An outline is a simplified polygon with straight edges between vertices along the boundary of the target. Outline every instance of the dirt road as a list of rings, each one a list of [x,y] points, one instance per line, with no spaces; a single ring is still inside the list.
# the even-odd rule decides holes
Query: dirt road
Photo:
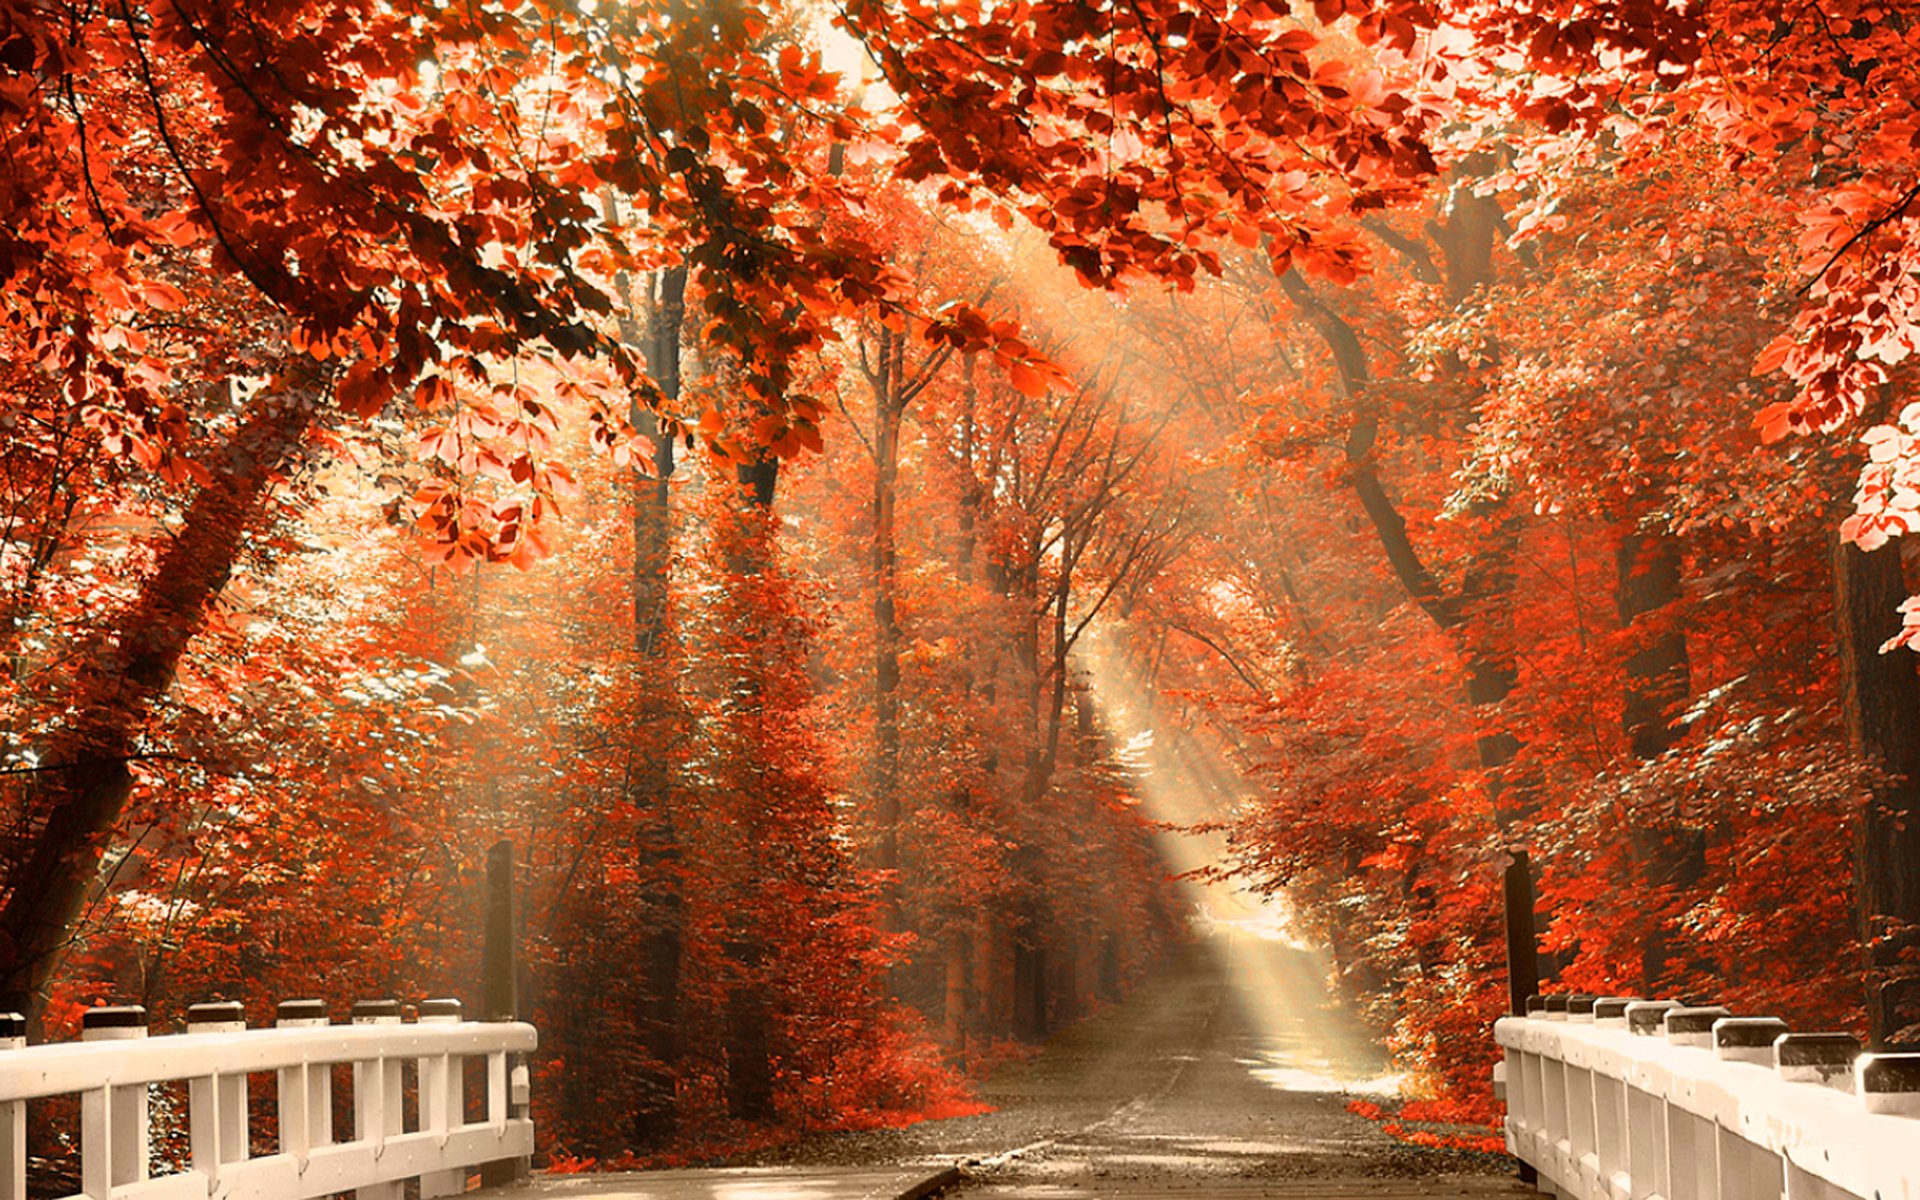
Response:
[[[1381,1057],[1351,1020],[1329,1006],[1310,959],[1275,943],[1248,940],[1198,946],[1131,998],[1055,1039],[1033,1063],[1001,1073],[984,1090],[996,1113],[802,1145],[788,1161],[894,1163],[960,1159],[967,1181],[949,1196],[999,1200],[1193,1196],[1531,1196],[1512,1179],[1508,1163],[1492,1156],[1421,1149],[1399,1141],[1346,1110],[1347,1092],[1383,1088]]]

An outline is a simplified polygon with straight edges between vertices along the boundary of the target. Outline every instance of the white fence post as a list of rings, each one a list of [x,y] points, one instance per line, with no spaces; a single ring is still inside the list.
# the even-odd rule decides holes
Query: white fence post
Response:
[[[313,1149],[332,1143],[332,1115],[331,1065],[304,1062],[276,1070],[280,1152],[294,1157],[302,1172]],[[317,998],[281,1001],[276,1008],[276,1028],[323,1028],[329,1024],[326,1002]]]
[[[217,1065],[209,1075],[193,1077],[189,1082],[189,1118],[191,1159],[194,1169],[206,1176],[210,1186],[219,1179],[222,1164],[246,1160],[250,1152],[248,1080],[244,1073],[221,1072]],[[188,1009],[188,1033],[226,1033],[245,1032],[243,1007],[236,1001],[195,1004]]]
[[[0,1200],[26,1200],[26,1106],[24,1100],[0,1100]],[[26,1018],[20,1013],[0,1013],[0,1054],[25,1048]]]
[[[374,1159],[378,1161],[383,1155],[387,1138],[404,1132],[402,1061],[383,1054],[369,1060],[356,1060],[353,1070],[353,1095],[356,1140],[371,1144]],[[392,999],[357,1001],[353,1006],[351,1020],[354,1025],[400,1025],[402,1021],[400,1002]],[[403,1200],[403,1187],[398,1181],[362,1187],[356,1191],[357,1200]]]
[[[1610,1198],[1618,1193],[1620,1200],[1629,1200],[1629,1193],[1624,1184],[1629,1178],[1630,1147],[1629,1142],[1628,1089],[1625,1082],[1596,1070],[1593,1074],[1595,1090],[1595,1138],[1601,1184]],[[1637,998],[1628,997],[1597,997],[1591,1006],[1594,1026],[1601,1029],[1625,1030],[1625,1008]]]
[[[122,1086],[104,1083],[82,1095],[82,1183],[84,1193],[93,1200],[109,1200],[112,1188],[147,1179],[149,1154],[148,1085],[144,1083]],[[83,1013],[82,1042],[146,1039],[146,1012],[143,1006],[98,1006]]]
[[[1732,1200],[1780,1200],[1785,1188],[1785,1165],[1782,1159],[1764,1146],[1752,1142],[1739,1131],[1719,1127],[1717,1132],[1719,1164],[1722,1194]],[[1711,1028],[1712,1049],[1717,1059],[1726,1062],[1744,1062],[1771,1069],[1775,1043],[1789,1031],[1785,1022],[1775,1017],[1744,1018],[1728,1017],[1715,1021]]]
[[[1856,1061],[1854,1069],[1855,1089],[1868,1112],[1920,1118],[1920,1053],[1872,1053],[1863,1055]]]
[[[418,1104],[422,1131],[434,1133],[444,1145],[452,1130],[464,1123],[464,1058],[448,1052],[417,1060]],[[421,1200],[462,1193],[466,1188],[469,1172],[464,1168],[422,1174],[420,1185]],[[459,999],[427,999],[419,1005],[418,1019],[421,1024],[453,1024],[461,1021],[462,1007]]]

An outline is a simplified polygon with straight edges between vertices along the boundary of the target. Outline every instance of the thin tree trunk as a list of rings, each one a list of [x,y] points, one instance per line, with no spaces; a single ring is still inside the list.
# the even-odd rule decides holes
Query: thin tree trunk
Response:
[[[902,632],[897,615],[897,564],[896,517],[900,440],[904,409],[904,336],[882,329],[880,336],[880,363],[873,390],[875,479],[871,514],[873,526],[871,557],[874,593],[875,663],[873,686],[875,718],[874,796],[879,824],[878,867],[889,874],[899,870],[899,831],[902,815],[900,795],[900,697]],[[899,881],[890,879],[885,888],[888,922],[897,928],[899,912]]]
[[[1030,805],[1038,802],[1047,792],[1057,767],[1068,686],[1068,614],[1071,591],[1071,563],[1063,564],[1063,572],[1050,605],[1050,684],[1047,694],[1043,729],[1037,730],[1036,747],[1029,757],[1029,770],[1023,791],[1024,800]]]

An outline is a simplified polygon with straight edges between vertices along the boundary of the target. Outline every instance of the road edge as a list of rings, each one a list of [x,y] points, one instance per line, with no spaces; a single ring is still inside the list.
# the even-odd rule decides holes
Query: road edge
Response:
[[[940,1170],[921,1179],[896,1193],[893,1200],[926,1200],[960,1181],[963,1174],[957,1165],[948,1165]]]

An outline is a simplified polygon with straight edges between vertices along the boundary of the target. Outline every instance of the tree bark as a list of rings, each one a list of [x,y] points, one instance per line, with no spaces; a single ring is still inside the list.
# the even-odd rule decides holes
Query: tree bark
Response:
[[[672,780],[668,760],[657,740],[645,746],[632,784],[642,823],[635,831],[636,853],[647,879],[645,918],[649,926],[641,940],[639,1007],[635,1023],[649,1061],[638,1082],[639,1101],[630,1123],[636,1147],[659,1147],[670,1140],[677,1126],[677,1074],[683,1051],[679,1002],[685,903],[677,882],[680,845],[672,808]],[[663,435],[656,413],[641,408],[633,414],[636,428],[653,441],[652,473],[632,471],[634,556],[631,577],[635,649],[649,669],[660,671],[668,649],[665,637],[673,537],[670,483],[676,464],[673,438]],[[687,269],[682,266],[663,269],[653,278],[649,324],[641,343],[650,374],[668,405],[679,400],[682,384],[682,350]],[[623,335],[634,341],[638,332],[623,328]]]
[[[773,1052],[768,984],[764,976],[766,949],[749,913],[736,913],[724,953],[740,977],[727,987],[724,1005],[724,1036],[727,1067],[726,1093],[729,1115],[749,1121],[773,1117]],[[764,453],[736,467],[736,477],[743,490],[748,511],[735,518],[747,521],[728,565],[741,579],[734,586],[746,587],[772,567],[773,506],[779,474],[779,458]],[[741,711],[757,710],[764,694],[766,663],[756,638],[756,648],[739,681]],[[744,835],[751,841],[757,820],[750,821]]]
[[[676,466],[674,440],[662,433],[657,415],[643,408],[635,413],[635,428],[653,441],[652,475],[634,470],[635,501],[633,521],[634,552],[633,593],[636,647],[643,655],[654,656],[664,625],[672,542],[670,482]],[[664,399],[671,405],[681,394],[681,340],[684,323],[687,269],[682,266],[663,269],[657,276],[650,323],[643,347],[649,370]]]
[[[1673,711],[1690,693],[1690,665],[1685,634],[1677,629],[1646,633],[1642,618],[1653,616],[1678,600],[1681,593],[1681,558],[1678,546],[1670,537],[1630,533],[1617,546],[1616,602],[1622,627],[1642,626],[1625,664],[1626,683],[1621,725],[1635,757],[1644,760],[1656,758],[1679,741],[1683,731],[1673,723]]]
[[[292,461],[318,418],[321,385],[316,382],[282,393],[263,389],[249,404],[231,441],[209,466],[211,478],[190,504],[181,528],[115,630],[92,644],[72,722],[52,736],[44,755],[36,805],[47,814],[7,883],[8,898],[0,913],[0,1005],[38,1017],[94,882],[99,864],[134,784],[130,766],[154,705],[171,688],[182,654],[204,623],[206,611],[227,584],[249,531],[258,521],[273,482]]]
[[[1868,553],[1842,540],[1833,555],[1834,600],[1843,709],[1851,749],[1885,774],[1869,791],[1857,829],[1855,853],[1856,911],[1860,935],[1866,948],[1867,1004],[1871,1036],[1877,1048],[1920,1041],[1920,997],[1915,988],[1916,967],[1901,961],[1903,953],[1920,948],[1920,677],[1908,652],[1879,653],[1879,647],[1899,630],[1898,606],[1909,594],[1897,548]]]
[[[1690,693],[1690,666],[1685,635],[1677,629],[1648,632],[1649,619],[1678,600],[1681,594],[1682,562],[1678,545],[1668,536],[1628,533],[1616,548],[1616,604],[1623,627],[1641,626],[1626,659],[1622,725],[1634,756],[1643,761],[1656,759],[1679,741],[1684,731],[1672,722],[1673,711]],[[1707,866],[1705,833],[1674,822],[1665,827],[1637,822],[1626,832],[1647,881],[1660,896],[1684,895],[1704,877]],[[1671,930],[1665,924],[1649,932],[1640,949],[1643,986],[1651,995],[1660,988],[1672,950]]]
[[[896,517],[900,438],[906,401],[904,370],[905,335],[881,328],[878,370],[870,377],[874,402],[874,440],[875,479],[871,510],[872,525],[871,566],[874,587],[875,661],[873,688],[875,719],[874,797],[879,825],[877,866],[890,874],[900,870],[899,831],[902,815],[899,785],[901,747],[899,690],[902,635],[897,613],[897,562]],[[897,880],[889,878],[885,893],[889,923],[898,926],[899,889]]]
[[[1477,609],[1482,620],[1496,615],[1511,601],[1514,536],[1510,524],[1503,522],[1499,538],[1477,561],[1455,596],[1427,566],[1409,535],[1405,519],[1380,480],[1372,458],[1379,420],[1367,408],[1366,394],[1372,383],[1368,357],[1352,326],[1317,297],[1297,275],[1290,272],[1281,278],[1282,286],[1320,330],[1332,354],[1344,388],[1359,409],[1345,447],[1349,479],[1402,587],[1440,629],[1456,636],[1465,658],[1466,689],[1470,705],[1486,714],[1503,703],[1517,682],[1517,670],[1510,658],[1497,652],[1494,641],[1473,636],[1468,617]],[[1484,728],[1476,737],[1477,755],[1496,799],[1506,790],[1502,772],[1516,757],[1522,745],[1510,731]],[[1511,803],[1495,807],[1504,824],[1510,817]],[[1484,504],[1480,516],[1493,515]]]

